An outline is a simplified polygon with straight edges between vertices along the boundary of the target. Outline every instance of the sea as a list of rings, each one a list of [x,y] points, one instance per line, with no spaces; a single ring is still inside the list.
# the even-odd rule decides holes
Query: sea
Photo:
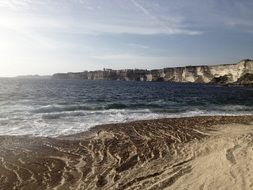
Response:
[[[221,115],[238,115],[253,114],[253,88],[241,87],[229,87],[199,84],[185,84],[162,82],[143,82],[121,81],[64,80],[42,79],[7,78],[0,78],[0,135],[24,135],[53,137],[77,133],[85,131],[97,125],[104,124],[163,118]]]

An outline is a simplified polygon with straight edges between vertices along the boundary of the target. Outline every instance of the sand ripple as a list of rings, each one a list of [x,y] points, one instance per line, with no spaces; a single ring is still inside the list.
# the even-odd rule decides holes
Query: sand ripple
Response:
[[[224,117],[218,116],[216,117],[203,117],[168,119],[164,119],[98,126],[88,132],[74,135],[56,138],[14,137],[4,136],[0,137],[0,189],[56,189],[76,189],[155,189],[253,189],[253,183],[253,116]]]

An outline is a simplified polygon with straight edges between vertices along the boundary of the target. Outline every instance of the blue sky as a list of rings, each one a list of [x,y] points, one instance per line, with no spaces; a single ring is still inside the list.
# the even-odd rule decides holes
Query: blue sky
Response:
[[[0,0],[0,76],[12,76],[26,74],[51,74],[57,72],[92,70],[107,68],[119,69],[126,68],[145,68],[149,69],[178,66],[229,63],[233,63],[245,58],[253,58],[253,0],[138,0],[18,0]]]

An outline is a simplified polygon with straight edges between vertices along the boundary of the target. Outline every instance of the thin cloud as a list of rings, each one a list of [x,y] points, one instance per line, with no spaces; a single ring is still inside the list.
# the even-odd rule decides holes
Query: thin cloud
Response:
[[[128,1],[116,2],[107,4],[103,4],[99,1],[81,1],[75,0],[63,2],[61,1],[45,1],[41,2],[28,0],[22,1],[13,0],[8,2],[0,1],[0,10],[10,17],[17,16],[16,20],[21,20],[21,23],[24,23],[30,27],[41,27],[49,30],[52,29],[61,31],[63,28],[63,32],[69,31],[71,33],[98,34],[102,33],[123,34],[155,35],[160,34],[171,35],[175,34],[192,35],[198,35],[202,33],[201,31],[184,28],[182,24],[177,17],[173,18],[170,14],[170,22],[166,23],[161,19],[135,0],[131,0],[134,6],[138,11],[132,11],[132,8],[128,6]],[[8,24],[20,26],[19,21],[12,21]],[[121,5],[122,3],[125,7]]]
[[[137,0],[131,0],[131,1],[136,8],[138,9],[145,15],[150,19],[154,21],[160,27],[162,32],[160,33],[171,34],[178,34],[195,35],[199,35],[203,33],[200,31],[193,31],[185,29],[182,29],[181,24],[176,17],[174,19],[171,15],[170,21],[173,21],[169,23],[166,23],[160,19],[156,15],[151,13],[151,11],[150,11],[146,8],[140,3],[137,2]]]
[[[133,43],[129,43],[131,44],[126,44],[131,47],[138,48],[147,49],[151,47],[145,45]]]
[[[170,0],[45,0],[0,0],[0,47],[1,53],[0,57],[1,73],[12,72],[10,68],[17,68],[16,72],[28,73],[29,69],[33,67],[32,73],[40,72],[44,67],[44,73],[58,72],[64,62],[65,70],[93,69],[97,69],[105,66],[110,68],[139,67],[145,68],[150,67],[158,68],[175,65],[193,64],[202,64],[220,61],[228,63],[242,57],[248,57],[252,56],[253,6],[253,1],[249,0],[242,1],[234,0],[190,0],[182,0],[178,1]],[[206,56],[196,60],[192,58],[200,55]],[[169,56],[178,56],[175,59]],[[51,67],[58,63],[54,68]],[[233,39],[230,38],[233,33]]]

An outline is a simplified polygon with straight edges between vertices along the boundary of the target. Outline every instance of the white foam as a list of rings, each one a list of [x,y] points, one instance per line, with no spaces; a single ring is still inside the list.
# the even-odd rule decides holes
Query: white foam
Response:
[[[225,110],[229,110],[228,107],[221,107],[217,110],[203,110],[195,108],[184,112],[177,113],[155,112],[149,109],[138,109],[134,110],[130,109],[121,109],[99,110],[94,110],[90,111],[86,110],[70,111],[66,111],[43,113],[31,113],[27,112],[26,114],[18,113],[8,117],[3,117],[0,121],[0,135],[22,135],[45,136],[54,137],[62,135],[67,135],[85,131],[92,127],[102,124],[129,122],[129,121],[142,120],[163,118],[186,117],[198,116],[223,115],[242,115],[253,114],[253,111],[243,106],[232,106],[233,108],[237,108],[239,111],[235,109],[231,111],[222,111]]]

